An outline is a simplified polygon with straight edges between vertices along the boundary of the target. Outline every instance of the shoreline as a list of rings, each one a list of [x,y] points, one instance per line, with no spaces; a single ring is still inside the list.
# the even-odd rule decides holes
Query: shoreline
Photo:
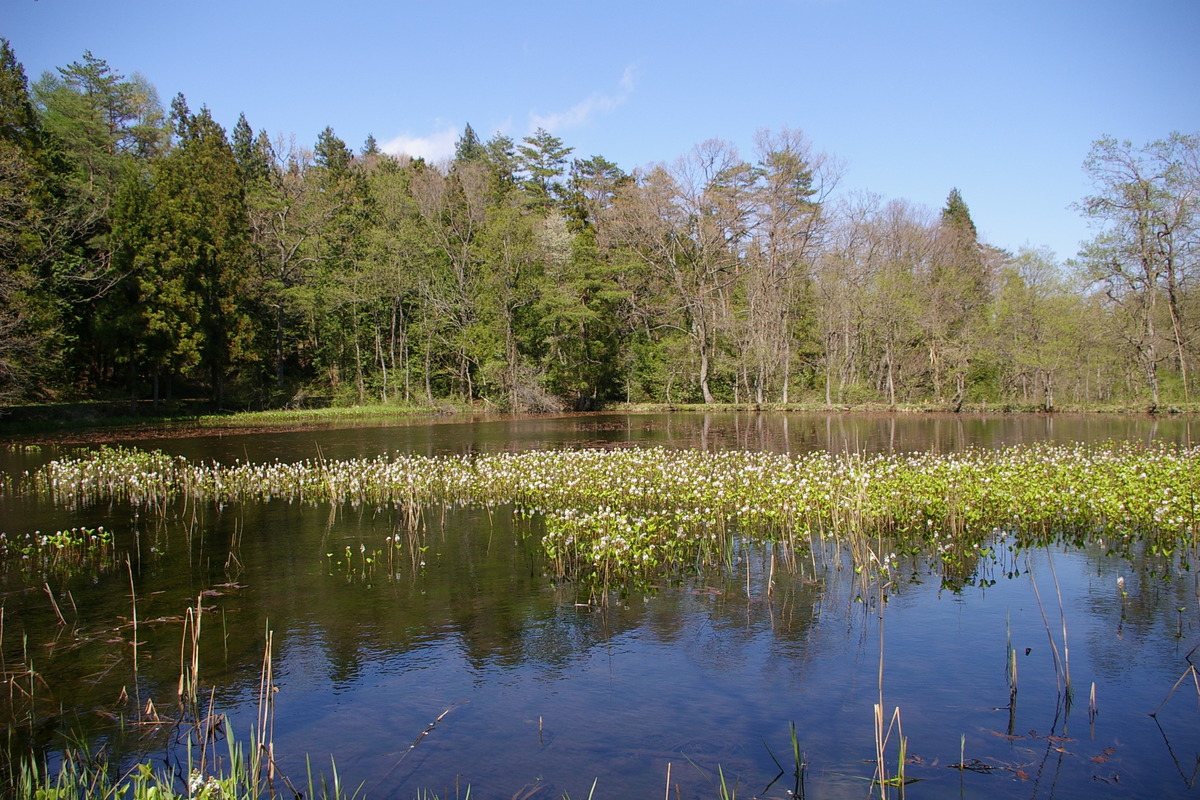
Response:
[[[609,414],[788,413],[843,415],[866,414],[980,416],[1023,416],[1110,415],[1169,417],[1200,415],[1200,402],[1174,404],[1156,409],[1144,406],[1118,404],[1085,406],[1061,406],[1048,411],[1035,404],[965,404],[957,409],[945,404],[921,403],[889,405],[882,403],[836,404],[814,403],[727,403],[705,404],[662,403],[617,403],[591,411],[533,412],[503,412],[490,405],[467,406],[442,400],[433,406],[403,405],[332,406],[327,407],[214,413],[203,408],[203,401],[178,401],[155,413],[146,401],[140,413],[131,413],[128,401],[94,402],[0,407],[0,438],[8,439],[34,435],[161,428],[174,431],[296,427],[306,425],[379,419],[464,416],[488,418],[586,416]]]

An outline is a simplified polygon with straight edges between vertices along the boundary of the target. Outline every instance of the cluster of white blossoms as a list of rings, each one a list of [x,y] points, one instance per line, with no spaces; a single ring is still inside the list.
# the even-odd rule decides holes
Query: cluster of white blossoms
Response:
[[[556,450],[440,457],[397,454],[364,459],[198,465],[159,453],[106,447],[82,457],[52,462],[32,477],[35,488],[58,503],[75,506],[121,499],[140,506],[161,506],[181,498],[222,504],[270,501],[418,509],[441,505],[510,506],[523,515],[545,515],[547,553],[568,573],[584,569],[641,570],[691,562],[730,534],[761,539],[892,535],[933,552],[964,551],[1000,530],[1044,536],[1103,530],[1106,536],[1194,537],[1200,525],[1200,448],[1124,444],[1093,447],[1041,445],[948,453],[838,454],[823,452],[791,456],[755,451],[712,451],[662,448]]]

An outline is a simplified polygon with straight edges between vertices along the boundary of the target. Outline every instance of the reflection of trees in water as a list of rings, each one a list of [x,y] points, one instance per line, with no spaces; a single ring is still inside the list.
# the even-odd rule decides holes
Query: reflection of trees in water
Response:
[[[1152,675],[1157,681],[1173,671],[1172,682],[1187,665],[1184,656],[1191,647],[1200,642],[1200,576],[1192,554],[1178,552],[1170,556],[1157,552],[1147,542],[1134,542],[1124,557],[1109,556],[1101,546],[1094,545],[1081,549],[1088,561],[1090,578],[1085,590],[1089,612],[1100,620],[1100,629],[1110,632],[1112,639],[1098,636],[1089,641],[1089,655],[1101,673],[1114,679],[1127,680],[1136,673],[1143,682]]]
[[[864,634],[881,598],[859,583],[851,566],[822,551],[789,574],[779,554],[771,587],[770,545],[738,546],[727,570],[675,584],[612,594],[608,604],[584,605],[590,593],[576,585],[552,585],[542,566],[539,519],[514,522],[508,510],[445,509],[423,515],[423,533],[395,549],[388,539],[403,529],[400,514],[389,509],[314,507],[276,502],[239,508],[180,507],[164,522],[142,517],[134,540],[129,510],[109,512],[104,525],[118,530],[131,558],[139,600],[139,667],[143,696],[171,699],[178,679],[181,614],[203,596],[200,684],[217,687],[217,707],[246,702],[256,692],[266,627],[275,631],[277,672],[286,694],[355,687],[370,692],[363,678],[380,669],[398,673],[434,664],[481,682],[497,672],[522,672],[535,680],[568,681],[617,648],[657,647],[679,654],[703,676],[735,681],[737,693],[729,704],[785,718],[797,712],[791,698],[769,712],[774,677],[796,692],[837,641]],[[1199,635],[1197,572],[1138,543],[1125,559],[1106,556],[1098,545],[1075,550],[1062,560],[1082,559],[1088,566],[1072,571],[1066,599],[1083,598],[1084,620],[1068,607],[1071,643],[1092,666],[1073,673],[1082,698],[1092,677],[1116,687],[1152,684],[1150,711],[1185,667],[1182,657]],[[129,680],[129,631],[118,621],[129,616],[128,575],[112,573],[52,585],[61,600],[68,590],[79,617],[62,629],[39,587],[6,586],[4,651],[10,665],[19,661],[16,621],[31,635],[30,645],[54,690],[47,699],[60,708],[108,708]],[[784,445],[801,449],[884,441],[901,450],[915,439],[906,419],[885,415],[862,421],[824,417],[713,414],[674,420],[673,442],[706,436],[711,447]],[[998,545],[992,556],[964,557],[950,565],[921,555],[899,556],[889,594],[924,603],[941,589],[964,593],[969,586],[1027,580],[1024,558]],[[919,435],[948,448],[992,436],[991,420],[964,417]],[[1167,743],[1184,775],[1196,749],[1195,732],[1178,721],[1194,722],[1194,706],[1161,722]],[[1056,616],[1044,569],[1039,575],[1052,624]],[[402,682],[420,694],[425,678],[413,674]],[[1101,693],[1101,723],[1113,712]],[[1025,709],[1035,708],[1034,690],[1026,690]],[[843,744],[854,734],[830,728]],[[1054,420],[1054,436],[1064,435],[1063,419]],[[1117,577],[1125,578],[1127,598],[1117,590]],[[1026,433],[1048,423],[1035,417]],[[996,440],[1025,435],[1007,430]],[[735,679],[751,665],[743,686]]]
[[[640,425],[652,442],[711,450],[744,449],[786,453],[821,451],[862,453],[905,452],[949,453],[969,448],[995,448],[1019,444],[1158,440],[1165,443],[1192,444],[1200,430],[1192,419],[1093,414],[1013,415],[998,413],[897,413],[875,412],[834,413],[812,412],[701,412],[680,414],[630,415],[630,425]]]

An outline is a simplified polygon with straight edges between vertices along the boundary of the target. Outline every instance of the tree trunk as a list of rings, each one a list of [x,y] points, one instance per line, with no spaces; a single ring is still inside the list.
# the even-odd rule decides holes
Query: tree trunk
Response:
[[[284,311],[282,303],[276,303],[276,309],[275,320],[276,324],[275,328],[275,365],[276,383],[277,387],[282,388],[284,375],[283,336],[283,319]]]
[[[388,365],[382,342],[382,336],[377,324],[374,326],[376,357],[380,365],[381,375],[381,400],[385,405],[388,400]]]
[[[704,404],[714,404],[714,398],[711,392],[709,384],[709,355],[707,345],[702,345],[700,352],[700,361],[699,382],[703,398]]]
[[[160,389],[160,370],[157,364],[153,367],[152,382],[152,408],[155,414],[159,411]]]
[[[781,398],[783,405],[788,405],[789,401],[790,375],[790,352],[791,346],[790,337],[785,336],[784,340],[783,357],[784,359]]]

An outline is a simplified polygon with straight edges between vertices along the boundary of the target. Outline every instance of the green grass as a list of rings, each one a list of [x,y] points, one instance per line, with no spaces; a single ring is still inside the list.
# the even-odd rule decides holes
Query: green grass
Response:
[[[163,403],[157,413],[145,402],[136,403],[136,412],[132,411],[128,402],[61,404],[0,408],[0,436],[28,435],[69,431],[139,428],[158,426],[195,426],[217,428],[231,428],[270,425],[282,426],[343,420],[356,420],[457,412],[462,410],[447,401],[433,406],[399,403],[212,413],[206,410],[206,403],[199,401]]]
[[[457,411],[457,408],[448,405],[440,408],[418,405],[386,404],[304,409],[284,409],[236,412],[225,414],[202,415],[189,420],[204,427],[234,427],[278,424],[282,425],[312,422],[390,418]]]
[[[156,769],[149,759],[118,771],[102,757],[94,756],[84,749],[63,752],[57,771],[48,770],[30,757],[15,759],[19,764],[11,789],[14,800],[256,800],[267,797],[299,797],[328,800],[358,800],[362,788],[351,790],[342,784],[335,765],[331,762],[329,775],[314,775],[310,764],[304,781],[296,784],[271,769],[264,754],[269,751],[252,741],[248,750],[229,736],[224,757],[218,757],[189,742],[186,774],[165,768]]]

